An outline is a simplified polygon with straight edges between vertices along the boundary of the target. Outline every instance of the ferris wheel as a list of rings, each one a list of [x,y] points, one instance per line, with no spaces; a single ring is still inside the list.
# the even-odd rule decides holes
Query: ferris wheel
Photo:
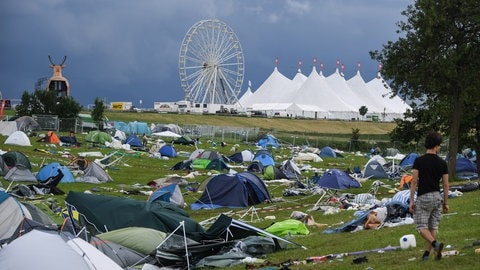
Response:
[[[232,104],[238,101],[238,95],[241,89],[244,77],[244,60],[241,45],[236,35],[230,27],[222,21],[213,19],[199,21],[192,26],[184,37],[180,50],[179,57],[179,70],[181,85],[185,92],[185,100],[195,103],[210,104]]]

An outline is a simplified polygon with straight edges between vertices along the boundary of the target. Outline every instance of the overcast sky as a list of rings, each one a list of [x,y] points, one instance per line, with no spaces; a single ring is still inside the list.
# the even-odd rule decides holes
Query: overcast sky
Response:
[[[174,101],[183,100],[185,93],[180,85],[178,66],[179,50],[185,34],[196,22],[206,19],[219,19],[232,28],[241,43],[245,62],[245,77],[241,93],[247,89],[249,80],[252,84],[252,90],[257,89],[273,71],[277,56],[279,72],[293,79],[301,58],[303,74],[308,75],[311,71],[314,57],[324,65],[323,73],[328,76],[335,71],[337,58],[345,67],[345,74],[347,79],[354,75],[360,62],[363,79],[369,82],[376,74],[379,64],[370,59],[369,51],[380,50],[385,43],[398,40],[396,23],[405,19],[400,13],[413,1],[407,0],[148,0],[83,0],[79,1],[55,0],[2,0],[0,4],[0,89],[4,98],[19,99],[25,90],[32,93],[37,79],[52,76],[48,55],[58,64],[67,55],[66,65],[63,74],[70,82],[72,96],[82,105],[92,104],[96,97],[105,98],[108,103],[115,101],[131,101],[136,106],[152,108],[154,101]]]

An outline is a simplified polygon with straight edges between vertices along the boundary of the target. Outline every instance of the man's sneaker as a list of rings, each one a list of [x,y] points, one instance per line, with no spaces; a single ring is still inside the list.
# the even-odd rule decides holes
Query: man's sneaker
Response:
[[[422,256],[422,261],[428,261],[429,260],[429,256],[424,256],[426,255]]]
[[[440,242],[436,242],[434,246],[433,246],[435,253],[436,257],[434,257],[438,260],[440,260],[442,257],[442,252],[444,245],[444,244]]]

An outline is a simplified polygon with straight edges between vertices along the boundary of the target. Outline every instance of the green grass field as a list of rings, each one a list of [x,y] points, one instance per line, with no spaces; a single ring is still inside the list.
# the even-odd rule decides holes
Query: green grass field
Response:
[[[344,210],[336,214],[326,215],[319,211],[308,212],[319,223],[329,224],[323,228],[309,227],[310,234],[306,236],[292,236],[291,240],[309,248],[305,250],[291,245],[285,250],[270,254],[264,259],[277,264],[288,260],[304,260],[308,257],[376,249],[391,246],[399,246],[400,237],[407,234],[416,234],[417,247],[409,249],[366,254],[368,262],[361,264],[353,264],[354,255],[316,264],[291,265],[290,269],[371,269],[478,269],[479,254],[475,254],[472,243],[480,239],[480,211],[478,207],[480,201],[479,190],[472,192],[466,192],[460,197],[449,200],[450,213],[444,216],[439,235],[440,240],[460,252],[458,256],[447,257],[439,261],[432,260],[425,262],[420,260],[423,248],[423,241],[416,232],[413,225],[406,225],[390,228],[385,227],[378,230],[365,230],[351,233],[323,234],[325,228],[335,228],[346,222],[354,219],[354,211]],[[361,134],[384,135],[394,127],[391,123],[278,119],[263,119],[240,117],[177,115],[170,115],[147,113],[131,113],[127,114],[107,113],[110,120],[132,121],[136,120],[156,123],[199,124],[234,126],[263,126],[285,132],[306,131],[313,133],[331,134],[337,136],[350,133],[353,127],[366,131]],[[164,160],[148,157],[145,152],[128,154],[118,163],[107,170],[114,182],[98,185],[81,183],[61,184],[58,187],[67,193],[71,190],[83,192],[95,188],[100,190],[99,194],[130,197],[139,200],[147,200],[147,195],[126,195],[120,190],[134,190],[133,184],[145,185],[150,181],[178,172],[169,170],[173,165],[186,158],[180,157]],[[256,205],[257,215],[245,214],[246,209],[190,210],[189,206],[185,209],[193,219],[200,222],[224,212],[232,210],[233,217],[239,219],[243,216],[243,220],[256,227],[265,228],[274,222],[288,219],[293,210],[307,212],[318,199],[317,195],[283,197],[283,192],[289,187],[281,184],[267,184],[272,197],[284,201],[267,204]],[[17,150],[26,154],[34,166],[33,171],[38,171],[42,165],[55,161],[66,165],[72,160],[66,155],[69,153],[75,156],[80,152],[91,151],[99,151],[104,154],[111,153],[112,149],[95,147],[84,141],[84,134],[77,134],[77,138],[83,143],[80,148],[68,148],[37,142],[35,138],[31,138],[33,147],[12,146],[4,144],[6,137],[0,137],[0,149],[4,151]],[[332,168],[345,169],[364,165],[367,158],[347,153],[343,159],[326,159],[322,162],[310,163],[312,167],[324,169]],[[291,148],[273,150],[277,163],[291,156]],[[343,191],[354,194],[367,193],[373,180],[367,180],[360,188]],[[193,203],[201,195],[184,190],[184,198],[187,204]],[[387,188],[380,188],[377,198],[393,197]],[[195,146],[175,145],[177,151],[192,152]],[[201,171],[194,181],[201,182],[213,172]],[[58,195],[53,197],[63,206],[65,195]],[[230,156],[229,147],[215,149]],[[304,172],[301,181],[312,177],[312,172]],[[398,184],[385,179],[382,181],[394,187]],[[1,183],[5,189],[11,183],[2,179]],[[251,145],[241,144],[239,150],[253,147]],[[210,145],[204,143],[203,148],[207,150],[211,149]],[[246,269],[243,264],[232,269]],[[268,216],[275,216],[274,220],[264,218]],[[455,185],[462,183],[454,181]]]

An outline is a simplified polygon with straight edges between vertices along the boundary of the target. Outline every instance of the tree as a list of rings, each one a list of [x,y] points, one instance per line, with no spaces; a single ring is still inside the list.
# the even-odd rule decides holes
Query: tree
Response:
[[[362,117],[363,118],[366,114],[368,112],[368,108],[365,106],[361,106],[359,109],[359,113]]]
[[[408,100],[414,100],[413,112],[410,116],[414,118],[399,125],[399,130],[394,131],[398,134],[403,127],[403,132],[423,132],[429,129],[435,129],[448,135],[448,156],[454,156],[458,153],[460,137],[466,130],[461,130],[465,112],[466,104],[474,101],[478,107],[478,93],[480,89],[478,74],[480,67],[480,14],[480,2],[476,0],[459,0],[455,1],[443,0],[417,0],[413,5],[409,5],[402,13],[408,21],[398,23],[399,28],[397,32],[403,35],[395,42],[390,41],[379,51],[370,52],[372,57],[383,64],[382,73],[386,79],[390,80],[394,93],[404,97]],[[456,159],[450,158],[448,164],[451,179],[455,172]],[[416,128],[408,130],[404,128],[408,126]],[[480,132],[477,128],[476,133]]]
[[[103,129],[103,125],[104,115],[105,105],[103,100],[97,97],[96,97],[94,102],[94,106],[92,112],[91,111],[91,116],[93,121],[99,124],[99,129],[101,130]]]
[[[351,141],[351,146],[353,146],[353,151],[357,151],[359,147],[360,134],[360,130],[357,128],[352,128]]]

